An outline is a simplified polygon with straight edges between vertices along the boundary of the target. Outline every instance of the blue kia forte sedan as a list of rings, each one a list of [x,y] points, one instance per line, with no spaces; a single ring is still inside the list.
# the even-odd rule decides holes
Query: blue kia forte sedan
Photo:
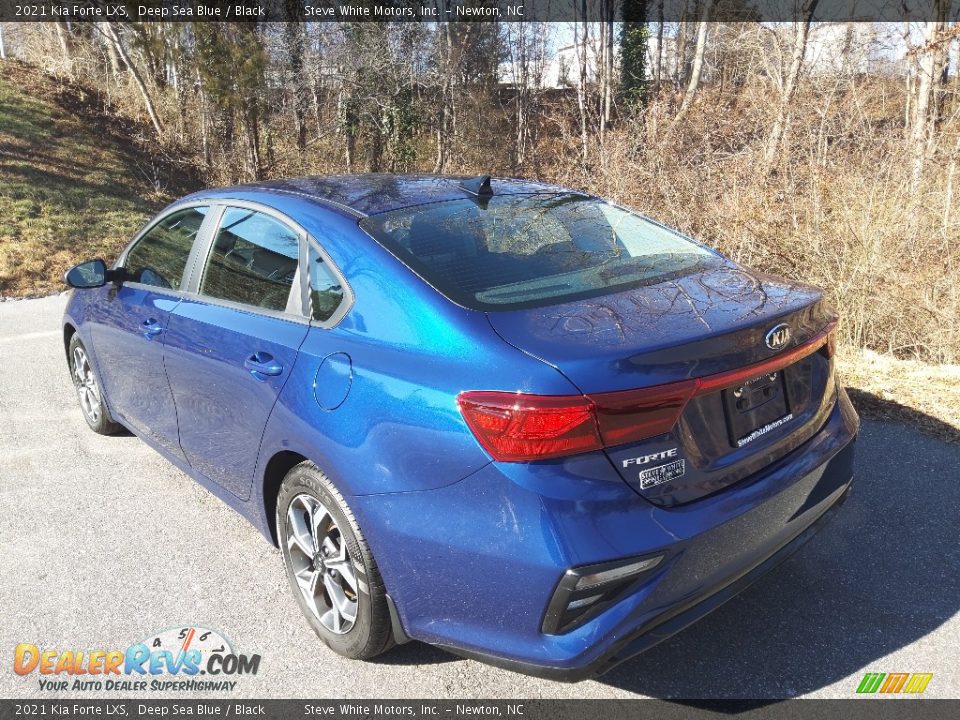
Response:
[[[84,416],[93,430],[106,435],[126,427],[244,516],[281,550],[293,595],[318,637],[342,656],[367,660],[411,638],[519,671],[565,680],[594,676],[671,635],[720,605],[803,544],[849,494],[858,417],[834,376],[834,314],[814,287],[752,271],[646,217],[580,192],[523,180],[426,176],[359,175],[294,179],[199,192],[173,203],[137,233],[112,267],[94,259],[66,273],[73,291],[63,322],[64,346]]]

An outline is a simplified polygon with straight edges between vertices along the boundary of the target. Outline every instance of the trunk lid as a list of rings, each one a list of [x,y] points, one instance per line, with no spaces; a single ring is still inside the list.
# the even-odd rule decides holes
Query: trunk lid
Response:
[[[835,395],[832,360],[824,346],[773,372],[760,373],[765,364],[816,340],[835,319],[816,288],[762,274],[726,262],[666,282],[552,306],[488,313],[489,321],[502,338],[519,349],[557,368],[586,395],[634,390],[712,376],[757,365],[757,376],[735,377],[729,386],[713,383],[690,400],[672,431],[655,437],[606,449],[607,456],[627,483],[653,503],[668,506],[690,502],[752,475],[806,442],[825,422]],[[767,335],[784,324],[790,335],[783,346],[768,347]]]

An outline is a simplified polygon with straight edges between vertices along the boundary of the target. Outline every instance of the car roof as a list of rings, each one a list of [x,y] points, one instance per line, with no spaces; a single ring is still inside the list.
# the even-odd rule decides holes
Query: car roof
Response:
[[[227,198],[239,194],[249,199],[259,192],[290,194],[348,211],[354,215],[367,216],[416,205],[474,197],[459,184],[469,177],[420,174],[354,174],[350,175],[312,176],[281,179],[202,191],[188,197],[192,200],[206,198]],[[574,192],[564,188],[527,180],[503,178],[492,178],[491,183],[495,195],[512,195]]]

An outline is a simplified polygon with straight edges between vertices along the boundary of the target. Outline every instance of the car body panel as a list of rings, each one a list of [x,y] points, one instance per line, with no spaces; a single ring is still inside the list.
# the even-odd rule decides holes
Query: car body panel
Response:
[[[260,439],[274,405],[296,362],[298,350],[309,328],[306,323],[266,316],[186,297],[171,314],[164,343],[164,362],[179,421],[180,445],[189,463],[200,472],[243,499],[248,497],[257,462]],[[283,368],[278,376],[255,375],[244,363],[255,353]]]
[[[110,398],[116,419],[129,427],[149,436],[167,451],[182,458],[178,441],[177,418],[175,406],[166,375],[163,360],[163,334],[169,322],[170,314],[182,300],[179,296],[132,283],[118,287],[111,285],[94,290],[100,300],[98,318],[89,327],[90,344],[96,348],[96,361],[105,392]],[[147,323],[156,335],[145,335]]]
[[[272,180],[239,187],[239,191],[275,191],[322,200],[355,215],[370,215],[416,205],[465,198],[465,191],[458,185],[466,176],[372,174],[342,175],[330,177],[306,177]],[[501,182],[497,180],[497,193],[502,194],[526,194],[564,192],[570,191],[546,183],[513,179]],[[235,189],[226,189],[229,194]]]
[[[558,368],[585,393],[625,390],[709,375],[763,360],[776,353],[764,344],[764,336],[776,323],[790,322],[792,345],[801,344],[819,332],[834,316],[821,304],[822,292],[802,283],[789,282],[723,262],[677,279],[588,299],[529,309],[489,313],[490,323],[506,341]]]
[[[564,669],[575,676],[618,647],[618,642],[677,605],[704,601],[715,591],[775,554],[781,547],[812,525],[847,489],[852,475],[852,444],[860,425],[845,396],[830,415],[829,430],[758,476],[714,496],[677,508],[657,508],[619,484],[587,477],[602,465],[599,457],[562,460],[563,475],[572,470],[582,485],[578,494],[571,479],[559,492],[552,486],[560,468],[553,460],[549,470],[524,464],[492,464],[453,486],[435,491],[428,500],[419,493],[357,499],[355,510],[361,522],[372,530],[372,546],[403,547],[404,553],[391,553],[379,566],[410,637],[462,651],[529,665],[524,670]],[[539,632],[544,607],[565,568],[607,559],[646,555],[666,551],[666,559],[641,586],[596,619],[566,634],[548,635]],[[467,503],[472,508],[468,515],[454,511]]]

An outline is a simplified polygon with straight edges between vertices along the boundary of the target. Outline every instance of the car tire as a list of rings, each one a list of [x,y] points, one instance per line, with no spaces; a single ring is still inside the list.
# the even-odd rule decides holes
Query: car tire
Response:
[[[68,348],[68,362],[72,380],[76,390],[84,419],[93,431],[102,435],[112,435],[122,430],[122,426],[113,419],[108,408],[99,379],[88,353],[78,335],[74,333],[70,340]]]
[[[353,659],[368,660],[388,650],[394,643],[390,613],[384,585],[369,547],[349,507],[341,494],[321,471],[310,461],[296,466],[284,477],[278,496],[276,526],[289,584],[297,602],[312,628],[324,643],[340,655]]]

